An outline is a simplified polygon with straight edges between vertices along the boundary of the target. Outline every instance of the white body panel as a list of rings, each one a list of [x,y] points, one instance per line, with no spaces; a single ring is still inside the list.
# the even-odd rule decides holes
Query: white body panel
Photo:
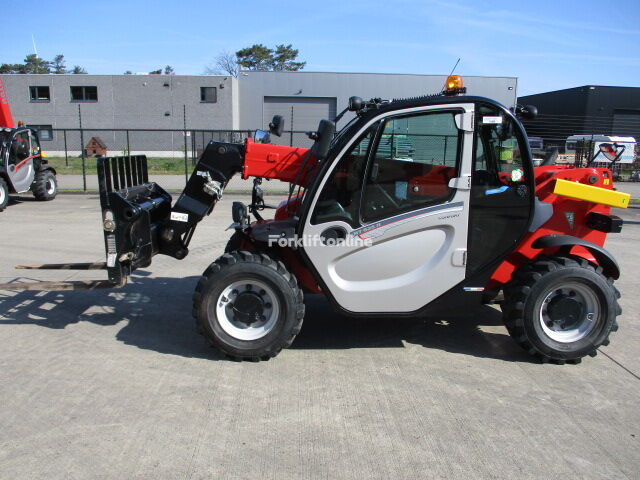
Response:
[[[464,128],[459,176],[462,181],[455,182],[457,189],[449,202],[418,209],[383,219],[355,229],[343,221],[331,221],[312,225],[308,216],[304,229],[305,238],[318,237],[329,228],[339,227],[347,231],[347,239],[371,240],[372,246],[348,245],[329,246],[312,243],[304,248],[332,295],[343,308],[353,312],[410,312],[419,309],[465,279],[465,254],[467,245],[469,190],[467,178],[471,173],[473,138],[473,126],[458,124]],[[464,117],[472,124],[473,104],[456,104],[414,108],[393,112],[393,115],[463,108],[467,113]],[[311,208],[313,209],[330,174],[329,170],[317,191]],[[352,145],[348,144],[333,162],[332,170]],[[354,141],[379,118],[374,118],[354,137]]]
[[[28,191],[34,179],[35,171],[31,160],[24,165],[19,169],[16,169],[14,165],[10,165],[8,171],[8,175],[14,188],[18,194]]]

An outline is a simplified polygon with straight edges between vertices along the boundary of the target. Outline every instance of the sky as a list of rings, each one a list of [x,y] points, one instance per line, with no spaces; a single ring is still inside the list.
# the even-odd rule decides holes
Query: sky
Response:
[[[291,44],[300,51],[299,60],[307,62],[305,71],[318,71],[435,74],[448,74],[459,57],[456,74],[518,77],[518,95],[524,95],[584,85],[640,86],[640,0],[599,1],[543,0],[539,1],[397,0],[252,1],[155,1],[121,0],[99,1],[42,0],[27,8],[23,1],[3,0],[4,11],[25,12],[21,21],[4,22],[0,34],[0,63],[17,63],[34,50],[32,35],[39,55],[46,60],[63,53],[69,67],[79,64],[92,74],[120,74],[126,71],[145,72],[171,65],[177,74],[202,74],[220,52],[232,52],[259,42],[273,48],[276,44]]]

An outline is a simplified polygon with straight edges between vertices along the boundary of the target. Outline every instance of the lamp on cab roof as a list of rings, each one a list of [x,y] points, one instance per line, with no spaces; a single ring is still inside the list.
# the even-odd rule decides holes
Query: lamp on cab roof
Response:
[[[444,95],[451,96],[459,94],[466,94],[466,87],[464,87],[464,83],[462,77],[459,75],[451,75],[447,77],[447,78],[443,92]]]

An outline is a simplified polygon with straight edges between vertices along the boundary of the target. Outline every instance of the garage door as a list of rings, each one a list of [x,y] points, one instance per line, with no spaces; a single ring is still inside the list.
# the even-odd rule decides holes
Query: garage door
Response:
[[[298,133],[291,134],[287,131],[311,131],[316,129],[321,119],[333,119],[336,115],[336,97],[272,97],[266,96],[264,100],[263,111],[263,125],[267,126],[274,115],[282,115],[285,119],[285,134],[279,139],[273,139],[273,143],[289,145],[291,143],[295,146],[308,147],[311,142],[304,134]]]

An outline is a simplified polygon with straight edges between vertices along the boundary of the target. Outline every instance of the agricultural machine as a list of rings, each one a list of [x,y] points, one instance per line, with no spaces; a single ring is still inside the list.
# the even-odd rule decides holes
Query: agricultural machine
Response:
[[[158,184],[148,181],[144,156],[97,159],[106,261],[99,264],[75,264],[75,269],[105,268],[109,279],[96,282],[69,282],[1,285],[0,289],[68,289],[124,286],[133,270],[148,267],[156,253],[184,259],[198,223],[212,211],[233,175],[254,179],[251,204],[232,202],[233,232],[224,254],[206,268],[193,295],[193,314],[200,332],[215,346],[234,359],[267,360],[291,344],[301,328],[305,311],[303,291],[325,295],[337,311],[356,316],[403,316],[459,314],[473,305],[500,304],[508,331],[522,347],[545,362],[576,363],[609,342],[610,333],[618,330],[619,294],[612,282],[621,275],[615,259],[603,247],[607,234],[621,231],[622,220],[610,213],[610,207],[627,207],[629,195],[615,191],[609,169],[579,167],[547,164],[534,168],[525,131],[517,116],[533,116],[535,108],[519,106],[511,110],[488,98],[467,96],[460,77],[451,76],[442,94],[389,101],[352,97],[347,108],[334,120],[320,120],[311,149],[265,144],[269,135],[282,134],[283,119],[275,116],[268,133],[261,131],[241,144],[210,141],[176,202]],[[273,219],[266,219],[261,179],[277,179],[291,183],[289,196],[276,208]],[[354,117],[336,133],[336,123],[350,110]],[[33,268],[72,268],[54,264]]]
[[[49,165],[41,149],[37,132],[34,128],[25,127],[19,122],[16,128],[1,79],[0,82],[0,213],[8,205],[10,193],[22,193],[31,190],[35,198],[42,201],[53,200],[57,193],[57,183],[55,169]]]

